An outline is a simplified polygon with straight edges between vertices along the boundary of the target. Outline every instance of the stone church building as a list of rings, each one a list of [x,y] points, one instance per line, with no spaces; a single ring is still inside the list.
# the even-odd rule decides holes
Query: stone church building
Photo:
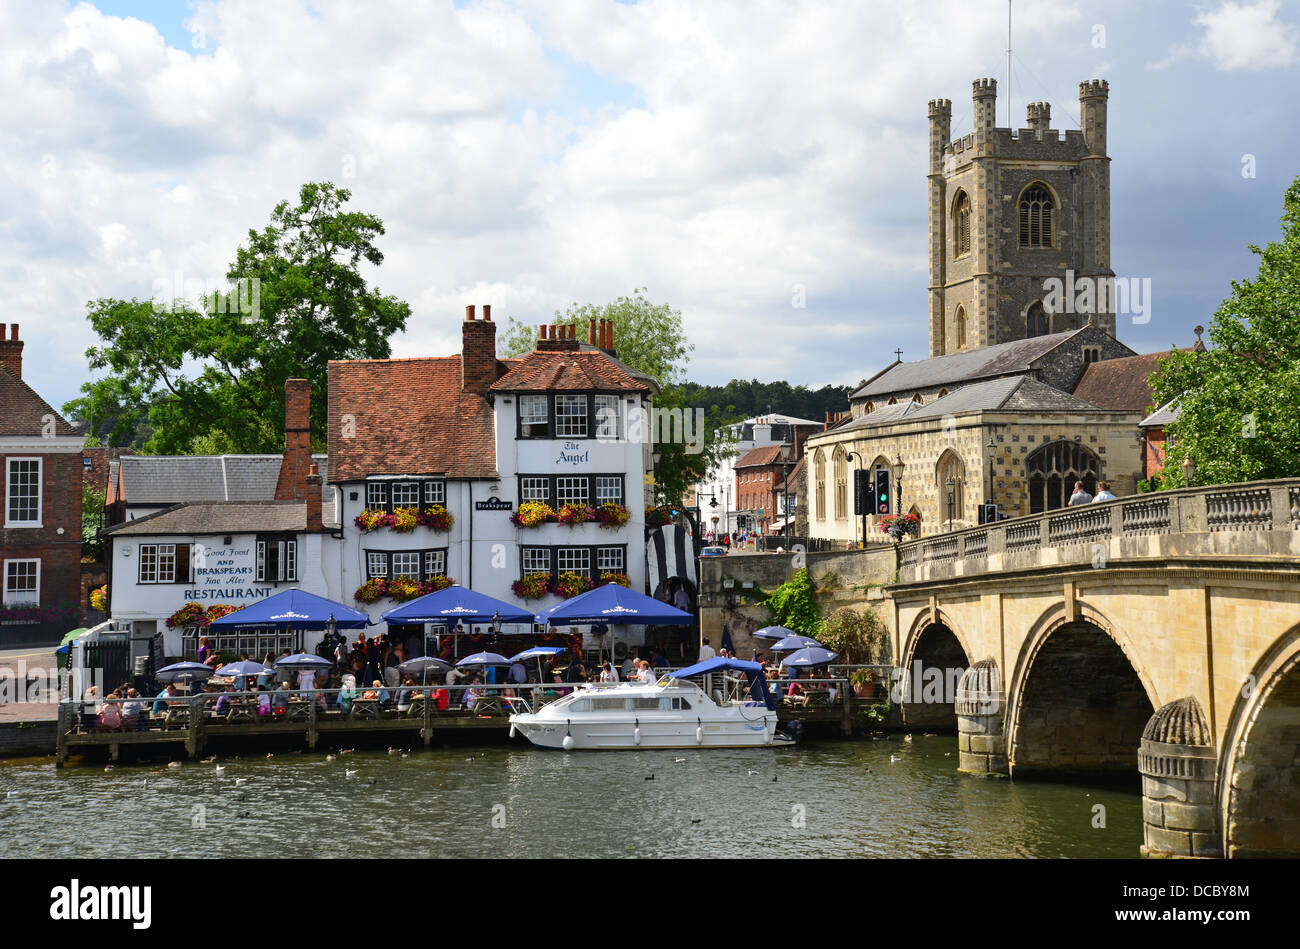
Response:
[[[1138,355],[1117,339],[1113,272],[1110,267],[1109,160],[1106,151],[1107,82],[1096,80],[1080,83],[1081,130],[1053,130],[1048,103],[1029,103],[1026,129],[995,128],[996,80],[983,78],[973,83],[974,132],[950,141],[951,105],[948,99],[929,102],[929,358],[912,362],[897,360],[868,379],[850,396],[850,413],[807,441],[803,501],[810,537],[841,541],[884,541],[877,514],[864,519],[854,512],[853,470],[892,469],[891,509],[920,516],[923,535],[974,525],[983,502],[996,502],[1000,516],[1020,516],[1064,506],[1076,480],[1093,492],[1103,479],[1118,496],[1133,494],[1143,471],[1142,419],[1153,408],[1147,379],[1162,354]],[[1097,291],[1074,297],[1077,286],[1093,286]]]

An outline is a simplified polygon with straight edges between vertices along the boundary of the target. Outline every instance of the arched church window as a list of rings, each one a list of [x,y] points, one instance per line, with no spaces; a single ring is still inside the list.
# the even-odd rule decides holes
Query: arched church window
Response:
[[[1027,188],[1021,197],[1019,205],[1019,242],[1021,247],[1049,247],[1053,245],[1051,232],[1052,222],[1053,199],[1049,190],[1041,184],[1035,184]]]
[[[959,257],[970,252],[970,230],[971,208],[970,201],[966,193],[962,191],[958,195],[954,203],[953,220],[954,257]]]
[[[1049,323],[1047,314],[1041,302],[1035,301],[1028,309],[1026,315],[1027,328],[1026,332],[1027,338],[1049,335]]]
[[[1099,457],[1081,444],[1073,441],[1058,440],[1041,447],[1027,457],[1026,464],[1031,514],[1066,507],[1076,481],[1082,482],[1085,489],[1093,495],[1100,468]]]
[[[818,520],[826,520],[825,463],[824,452],[819,448],[814,455],[813,463],[815,486],[815,496],[816,516]]]
[[[956,346],[959,350],[967,348],[967,321],[966,312],[963,305],[959,304],[956,310],[955,320],[956,330]]]
[[[923,405],[924,403],[922,395],[918,392],[915,392],[911,399],[912,402],[919,405]]]
[[[833,460],[835,484],[835,518],[845,518],[849,517],[848,500],[848,469],[846,452],[840,446],[836,450]]]

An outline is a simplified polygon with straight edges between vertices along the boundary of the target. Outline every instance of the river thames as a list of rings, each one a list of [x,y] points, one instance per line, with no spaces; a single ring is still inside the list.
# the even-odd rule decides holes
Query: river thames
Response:
[[[101,762],[58,770],[45,761],[0,761],[0,822],[7,856],[101,858],[178,856],[373,857],[1113,857],[1136,858],[1142,840],[1140,795],[1112,789],[958,776],[954,736],[916,737],[914,741],[808,741],[795,748],[698,751],[646,751],[564,754],[521,745],[411,750],[409,757],[366,749],[327,760],[325,751],[222,758],[215,764],[122,764],[107,772]]]

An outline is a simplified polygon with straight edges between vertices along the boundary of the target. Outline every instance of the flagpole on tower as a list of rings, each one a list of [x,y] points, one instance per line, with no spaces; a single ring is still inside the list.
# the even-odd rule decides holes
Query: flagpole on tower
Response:
[[[1008,113],[1008,128],[1014,128],[1011,110],[1011,97],[1012,93],[1011,80],[1012,27],[1012,0],[1008,0],[1008,31],[1007,64],[1007,88],[1006,93]]]

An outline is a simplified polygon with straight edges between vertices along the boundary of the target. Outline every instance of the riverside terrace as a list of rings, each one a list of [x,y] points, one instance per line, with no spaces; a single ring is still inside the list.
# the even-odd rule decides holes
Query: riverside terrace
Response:
[[[96,706],[115,705],[120,711],[109,720],[121,720],[121,708],[131,701],[143,707],[135,723],[107,727],[85,711],[86,701],[62,701],[58,707],[56,765],[62,767],[70,756],[107,748],[110,761],[117,761],[124,747],[181,747],[192,761],[207,749],[236,750],[271,738],[280,747],[298,745],[314,750],[322,739],[356,743],[382,739],[391,742],[419,740],[425,746],[458,734],[478,739],[507,737],[511,712],[534,710],[569,693],[572,685],[532,684],[417,685],[366,689],[271,689],[280,710],[260,716],[256,707],[269,691],[208,692],[172,698],[103,699]],[[777,703],[778,720],[839,729],[845,735],[877,726],[884,717],[874,702],[856,700],[848,678],[799,679],[805,695]],[[790,679],[770,679],[774,694],[783,694]],[[166,704],[156,715],[149,712],[159,701]]]

